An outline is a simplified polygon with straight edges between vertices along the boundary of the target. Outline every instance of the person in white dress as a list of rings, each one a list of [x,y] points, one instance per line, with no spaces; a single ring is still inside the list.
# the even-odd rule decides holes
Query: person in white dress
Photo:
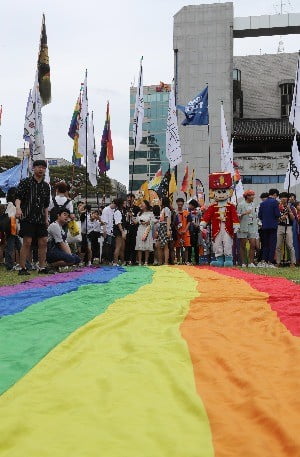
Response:
[[[135,223],[138,224],[138,229],[136,239],[136,246],[135,248],[137,252],[138,260],[139,265],[142,265],[142,253],[145,252],[145,261],[144,265],[147,266],[148,264],[149,252],[153,250],[153,245],[152,224],[154,219],[150,204],[146,199],[140,204],[140,210],[141,210],[135,219]]]

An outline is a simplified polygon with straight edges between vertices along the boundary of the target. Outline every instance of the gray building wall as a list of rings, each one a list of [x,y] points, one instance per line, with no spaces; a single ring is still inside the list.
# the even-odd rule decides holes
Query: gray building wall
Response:
[[[233,58],[233,62],[234,68],[241,70],[241,83],[243,94],[244,111],[243,118],[281,118],[280,91],[279,82],[285,80],[295,80],[295,71],[296,73],[298,53],[280,53],[278,54],[270,54],[243,56],[237,56]]]
[[[175,53],[175,73],[177,80],[177,104],[185,104],[196,96],[208,82],[209,94],[210,138],[211,160],[211,172],[220,171],[220,104],[223,99],[228,131],[231,132],[232,122],[232,80],[233,58],[233,2],[219,4],[184,6],[174,17],[174,39],[173,46]],[[179,126],[183,158],[183,162],[178,168],[178,183],[181,184],[186,162],[188,162],[190,169],[195,168],[196,172],[196,177],[200,178],[206,187],[208,182],[209,165],[208,156],[208,131],[207,126]],[[178,113],[179,125],[184,117],[182,113]]]

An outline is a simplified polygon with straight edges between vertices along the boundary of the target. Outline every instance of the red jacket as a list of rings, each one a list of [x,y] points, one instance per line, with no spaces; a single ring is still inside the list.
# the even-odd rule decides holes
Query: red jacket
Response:
[[[207,224],[211,223],[212,229],[212,239],[214,240],[220,231],[221,223],[218,202],[214,202],[216,203],[211,204],[205,212],[201,220],[207,223]],[[224,215],[225,229],[228,234],[233,238],[234,234],[234,226],[239,224],[239,218],[236,209],[235,205],[229,202],[227,202]]]

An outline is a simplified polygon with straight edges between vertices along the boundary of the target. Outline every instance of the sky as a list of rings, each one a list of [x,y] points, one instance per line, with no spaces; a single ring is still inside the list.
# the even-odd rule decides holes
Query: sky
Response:
[[[223,3],[222,1],[154,0],[88,0],[82,2],[76,0],[1,0],[0,23],[0,102],[3,106],[2,124],[0,130],[2,137],[2,155],[17,155],[17,148],[23,147],[23,131],[25,110],[29,89],[33,86],[38,50],[42,13],[45,12],[51,71],[52,93],[52,103],[43,108],[43,118],[46,154],[48,158],[63,157],[71,161],[72,151],[72,141],[67,134],[74,107],[86,67],[88,71],[88,85],[89,107],[94,113],[96,143],[98,153],[105,118],[106,100],[110,101],[112,136],[114,145],[115,157],[108,175],[124,184],[128,184],[128,137],[129,115],[129,89],[132,82],[137,80],[140,56],[144,55],[144,84],[148,85],[171,81],[173,77],[173,55],[172,44],[173,15],[185,5],[207,3]],[[270,37],[250,38],[235,40],[234,55],[244,55],[277,52],[279,36]],[[280,12],[280,0],[234,0],[234,16],[273,14]],[[283,38],[286,52],[297,52],[300,47],[300,35],[290,35]],[[300,12],[299,0],[284,0],[283,12]]]

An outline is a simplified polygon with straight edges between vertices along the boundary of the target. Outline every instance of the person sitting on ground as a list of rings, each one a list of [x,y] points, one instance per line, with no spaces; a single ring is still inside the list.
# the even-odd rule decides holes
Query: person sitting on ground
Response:
[[[67,224],[69,219],[70,213],[66,208],[57,210],[57,217],[56,221],[50,224],[48,228],[48,232],[49,236],[48,239],[47,262],[53,267],[63,267],[68,266],[75,265],[79,264],[81,260],[79,256],[71,253],[70,247],[66,241],[67,236],[63,227]]]

